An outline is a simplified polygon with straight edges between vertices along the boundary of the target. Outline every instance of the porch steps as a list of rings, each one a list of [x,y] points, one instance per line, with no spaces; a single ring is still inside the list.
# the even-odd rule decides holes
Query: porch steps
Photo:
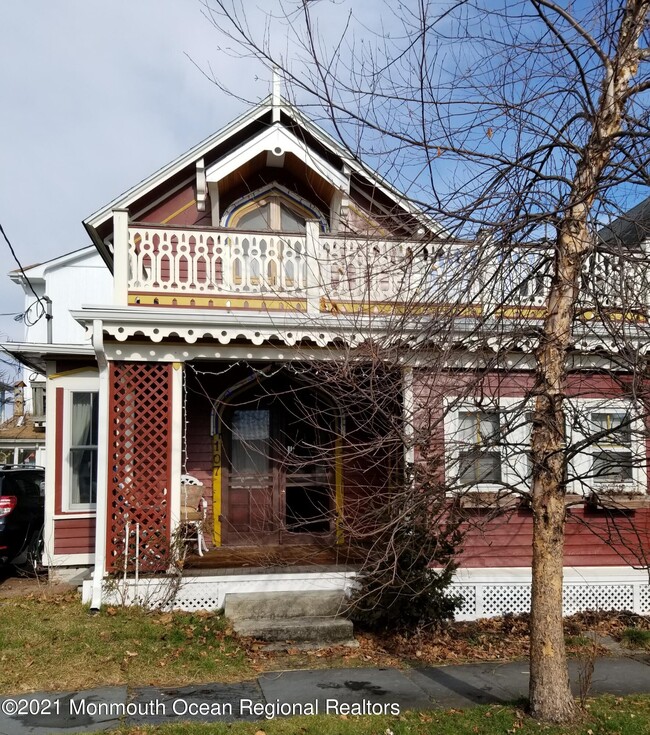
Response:
[[[225,614],[231,620],[234,630],[240,635],[274,643],[280,642],[326,646],[331,645],[354,645],[353,623],[342,615],[345,608],[345,595],[339,591],[315,591],[313,592],[264,592],[245,594],[227,594],[225,598]]]

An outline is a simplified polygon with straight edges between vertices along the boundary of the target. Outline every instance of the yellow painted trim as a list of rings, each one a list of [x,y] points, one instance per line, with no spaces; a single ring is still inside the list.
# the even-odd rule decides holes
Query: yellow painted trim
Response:
[[[546,307],[511,307],[509,308],[502,308],[495,311],[495,316],[500,316],[504,318],[523,318],[527,319],[532,318],[544,318],[546,314]]]
[[[77,374],[84,372],[88,372],[99,373],[98,369],[91,366],[81,368],[77,368],[52,374],[46,377],[50,380]]]
[[[130,292],[128,299],[129,305],[150,306],[182,306],[194,308],[239,309],[284,311],[291,311],[306,312],[306,300],[290,300],[243,297],[192,295],[180,295]]]
[[[343,523],[344,501],[343,456],[343,445],[341,432],[336,436],[335,451],[335,528],[336,544],[344,544]]]
[[[608,318],[615,321],[621,321],[641,323],[645,323],[647,319],[644,315],[634,312],[609,311],[601,310],[600,314],[604,314]],[[598,320],[602,321],[599,313],[591,311],[586,311],[578,315],[584,321]]]
[[[422,315],[442,313],[454,310],[454,316],[459,317],[481,316],[483,309],[481,305],[469,305],[461,307],[451,304],[416,304],[400,302],[353,302],[333,301],[321,296],[320,305],[320,311],[334,315],[359,314],[369,315],[376,314],[380,315],[397,313],[402,314]]]
[[[181,207],[163,220],[160,224],[166,224],[185,211],[195,204],[197,200],[193,199],[186,204]]]
[[[216,547],[222,546],[222,529],[221,525],[222,503],[222,442],[219,433],[212,436],[212,445],[213,467],[212,475],[213,497],[213,542]]]

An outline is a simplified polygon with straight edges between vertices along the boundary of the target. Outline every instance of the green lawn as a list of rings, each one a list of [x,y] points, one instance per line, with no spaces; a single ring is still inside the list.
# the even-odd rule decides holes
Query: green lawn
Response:
[[[93,616],[74,593],[60,596],[39,596],[4,599],[0,601],[0,693],[15,693],[39,690],[63,690],[115,684],[140,684],[175,685],[216,680],[225,681],[244,679],[255,674],[237,640],[228,634],[224,617],[214,614],[152,614],[137,608],[109,608]]]
[[[522,712],[513,707],[494,706],[488,707],[483,706],[464,711],[454,710],[408,713],[399,717],[349,717],[345,719],[329,716],[290,718],[254,723],[195,725],[174,725],[155,728],[135,728],[116,731],[114,735],[237,735],[255,735],[261,731],[267,735],[531,735],[648,735],[650,731],[650,695],[625,698],[602,697],[589,702],[588,709],[575,725],[555,727],[543,725],[526,717]]]

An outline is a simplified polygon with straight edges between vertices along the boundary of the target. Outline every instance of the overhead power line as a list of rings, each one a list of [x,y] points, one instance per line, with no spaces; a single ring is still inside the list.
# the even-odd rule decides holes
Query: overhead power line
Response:
[[[32,324],[35,324],[42,316],[46,314],[47,310],[42,301],[41,297],[37,294],[18,257],[1,223],[0,224],[0,231],[9,248],[13,258],[17,264],[21,273],[35,297],[41,309],[41,313]],[[24,312],[25,318],[28,312]]]

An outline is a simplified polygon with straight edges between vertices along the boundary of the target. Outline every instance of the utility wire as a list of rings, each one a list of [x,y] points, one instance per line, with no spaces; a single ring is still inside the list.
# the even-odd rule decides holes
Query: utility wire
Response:
[[[46,314],[47,310],[43,304],[41,299],[36,292],[21,263],[17,256],[15,251],[1,223],[0,224],[0,232],[7,244],[14,259],[17,264],[22,275],[25,279],[30,289],[34,295],[42,310],[40,316],[29,326],[33,326],[42,316]],[[25,312],[25,317],[27,316],[27,312]]]

